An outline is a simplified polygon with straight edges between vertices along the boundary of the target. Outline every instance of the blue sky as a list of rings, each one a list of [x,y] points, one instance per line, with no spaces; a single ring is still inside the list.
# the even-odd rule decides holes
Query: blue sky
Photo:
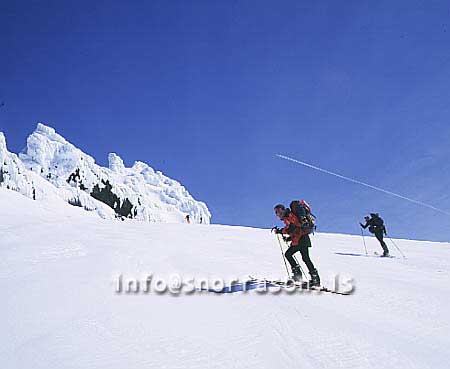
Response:
[[[0,110],[0,130],[5,132],[10,150],[17,152],[24,147],[26,137],[39,121],[47,123],[102,164],[106,164],[108,152],[117,152],[129,166],[136,160],[142,160],[185,184],[192,194],[209,205],[216,223],[269,227],[277,223],[272,211],[273,204],[305,197],[313,206],[322,232],[359,233],[357,222],[369,211],[378,211],[385,216],[391,236],[450,241],[450,219],[438,213],[276,158],[274,153],[282,153],[449,210],[450,166],[449,162],[450,122],[450,4],[445,1],[282,1],[207,1],[25,1],[8,2],[1,5],[0,28],[3,56],[0,60],[0,99],[6,103]]]

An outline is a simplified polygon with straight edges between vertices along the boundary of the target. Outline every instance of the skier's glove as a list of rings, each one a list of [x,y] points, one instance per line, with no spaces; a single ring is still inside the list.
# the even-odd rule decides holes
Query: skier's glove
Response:
[[[289,242],[292,241],[292,238],[290,237],[283,237],[283,239],[285,242]]]
[[[273,227],[272,230],[275,234],[279,234],[283,232],[282,231],[281,229],[277,227]]]

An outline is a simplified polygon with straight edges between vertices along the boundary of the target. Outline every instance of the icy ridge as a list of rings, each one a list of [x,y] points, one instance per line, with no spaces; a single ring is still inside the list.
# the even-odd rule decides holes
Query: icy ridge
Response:
[[[193,222],[210,223],[211,214],[205,203],[195,200],[182,184],[155,170],[146,163],[138,161],[130,168],[126,167],[122,159],[115,153],[110,153],[108,157],[109,164],[107,168],[97,164],[93,158],[68,141],[51,127],[38,122],[37,129],[28,137],[26,149],[18,155],[8,152],[4,135],[0,132],[0,160],[1,165],[0,185],[17,191],[29,197],[42,199],[51,194],[86,210],[95,211],[105,219],[114,216],[156,222],[183,222],[188,214]],[[36,184],[36,175],[52,185],[44,184],[38,179]]]

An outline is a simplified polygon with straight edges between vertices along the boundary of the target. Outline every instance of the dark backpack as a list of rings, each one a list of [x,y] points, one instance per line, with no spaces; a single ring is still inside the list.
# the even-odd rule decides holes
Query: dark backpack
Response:
[[[295,200],[290,203],[290,207],[291,211],[297,218],[299,220],[302,231],[306,234],[314,233],[316,226],[316,217],[311,213],[311,209],[308,203],[303,200],[299,201]]]
[[[375,233],[380,230],[383,230],[384,228],[384,222],[382,218],[376,213],[370,213],[371,217],[370,222],[371,224],[369,228],[369,232],[374,233]]]
[[[382,228],[384,226],[384,222],[383,219],[376,213],[372,213],[374,214],[371,214],[373,222],[373,225],[378,228]]]

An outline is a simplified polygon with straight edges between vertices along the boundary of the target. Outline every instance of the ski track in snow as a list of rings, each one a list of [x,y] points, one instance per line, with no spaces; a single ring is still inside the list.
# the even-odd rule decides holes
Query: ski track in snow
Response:
[[[343,273],[355,277],[356,291],[351,297],[328,294],[260,295],[256,292],[181,296],[135,295],[116,295],[112,278],[121,273],[126,277],[140,277],[147,272],[166,276],[175,271],[183,275],[229,278],[249,275],[278,278],[283,276],[284,267],[277,242],[268,230],[213,225],[161,224],[110,221],[88,216],[81,210],[55,203],[53,207],[26,198],[17,193],[0,189],[0,201],[7,211],[0,214],[0,287],[4,295],[0,310],[4,319],[0,345],[1,369],[170,368],[312,368],[445,368],[449,360],[450,328],[448,285],[450,281],[450,249],[448,244],[399,240],[395,241],[409,258],[404,261],[391,244],[389,246],[396,259],[346,257],[335,253],[363,253],[362,237],[333,234],[314,235],[311,254],[325,284],[333,273]],[[370,252],[381,250],[376,240],[369,237],[365,241]]]

